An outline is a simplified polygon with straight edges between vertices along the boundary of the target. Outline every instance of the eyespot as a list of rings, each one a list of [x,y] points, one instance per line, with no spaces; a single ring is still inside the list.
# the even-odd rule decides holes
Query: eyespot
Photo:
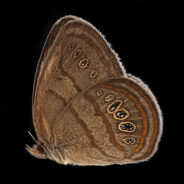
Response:
[[[93,80],[94,79],[97,77],[97,72],[95,71],[91,71],[90,76]]]
[[[80,59],[79,66],[79,67],[83,69],[86,68],[87,68],[88,64],[89,64],[89,60],[87,59],[82,59],[81,61]]]
[[[74,59],[76,59],[80,57],[82,52],[81,49],[79,49],[75,51],[74,56],[73,54]]]
[[[135,144],[136,142],[135,138],[131,137],[127,138],[124,138],[123,140],[125,144]]]
[[[113,100],[114,99],[114,95],[107,95],[105,98],[105,102],[108,102]]]
[[[75,43],[71,42],[68,47],[68,49],[72,51],[73,50],[75,49],[75,45],[77,45]]]
[[[117,100],[115,101],[109,105],[108,104],[107,111],[107,112],[111,114],[115,112],[122,104],[122,101],[121,100]]]
[[[96,94],[99,98],[103,93],[103,91],[99,89],[99,90],[96,91]]]
[[[113,115],[114,118],[118,120],[122,120],[126,119],[129,115],[129,112],[123,108],[122,109],[118,109]]]
[[[133,123],[129,122],[121,122],[118,127],[120,131],[131,133],[135,131],[136,129],[136,127]]]

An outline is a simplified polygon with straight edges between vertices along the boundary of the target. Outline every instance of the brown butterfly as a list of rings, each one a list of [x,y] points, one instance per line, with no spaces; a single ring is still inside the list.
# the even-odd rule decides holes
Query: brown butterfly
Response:
[[[162,130],[162,120],[160,108],[153,94],[148,87],[138,78],[126,73],[124,68],[121,64],[117,55],[96,28],[86,21],[80,18],[73,16],[65,16],[57,21],[52,28],[47,38],[38,64],[35,79],[33,93],[33,118],[34,126],[38,139],[33,147],[26,147],[29,153],[38,158],[48,158],[61,164],[88,165],[105,165],[134,163],[147,160],[154,155],[157,149],[158,143],[160,139]]]

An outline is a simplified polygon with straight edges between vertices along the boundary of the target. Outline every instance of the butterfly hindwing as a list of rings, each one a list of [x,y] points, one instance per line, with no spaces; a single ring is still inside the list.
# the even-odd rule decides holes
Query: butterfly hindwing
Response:
[[[155,98],[146,85],[141,82],[137,83],[134,78],[128,77],[130,78],[115,78],[100,82],[89,89],[84,91],[73,99],[64,110],[57,118],[53,125],[54,135],[54,144],[61,148],[63,156],[70,164],[87,165],[106,165],[115,163],[122,164],[137,162],[149,159],[156,152],[158,141],[159,141],[162,129],[162,122],[160,110]]]

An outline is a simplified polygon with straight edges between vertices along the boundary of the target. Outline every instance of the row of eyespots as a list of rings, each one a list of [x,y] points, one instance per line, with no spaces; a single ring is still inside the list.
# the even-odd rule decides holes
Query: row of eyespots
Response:
[[[111,104],[107,106],[107,112],[110,114],[112,114],[114,119],[121,120],[121,121],[126,119],[129,115],[129,112],[123,108],[120,108],[123,103],[122,100],[115,100],[115,101],[111,103]],[[122,122],[118,125],[118,129],[123,132],[132,133],[136,130],[136,125],[131,122]],[[125,144],[135,144],[136,141],[135,138],[131,137],[127,137],[129,138],[124,138],[123,141]]]
[[[126,119],[129,115],[129,112],[122,108],[120,110],[120,106],[121,106],[123,102],[121,100],[117,100],[107,106],[107,111],[109,114],[113,114],[113,116],[115,119],[122,120],[121,118],[122,118]],[[136,130],[136,126],[133,123],[129,122],[121,122],[118,127],[120,131],[131,133],[135,131]],[[131,137],[127,137],[122,139],[125,144],[132,145],[136,143],[136,142],[135,138]],[[109,102],[113,100],[115,95],[109,94],[104,97],[105,102]],[[96,95],[99,97],[103,95],[103,91],[100,89],[99,88],[96,92]]]
[[[84,69],[88,67],[89,63],[89,59],[84,58],[79,61],[79,65],[78,66],[82,69]],[[81,49],[78,49],[74,52],[73,57],[75,59],[81,58],[79,57],[83,54],[82,53]],[[90,78],[95,79],[98,75],[96,71],[91,71],[90,74]]]
[[[80,60],[79,63],[79,67],[82,69],[87,68],[89,64],[89,59],[84,58]],[[73,54],[73,58],[76,59],[80,58],[81,55],[82,57],[82,51],[79,47]],[[68,47],[69,51],[72,51],[76,49],[76,43],[72,42],[70,42]],[[90,78],[93,79],[97,78],[98,74],[96,71],[91,71],[90,74]]]

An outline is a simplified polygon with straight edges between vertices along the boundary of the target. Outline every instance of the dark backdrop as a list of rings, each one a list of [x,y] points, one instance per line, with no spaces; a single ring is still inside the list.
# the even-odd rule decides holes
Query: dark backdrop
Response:
[[[168,30],[170,18],[170,13],[165,5],[157,4],[152,1],[128,1],[122,4],[117,4],[113,1],[107,1],[100,4],[93,1],[77,2],[62,2],[58,3],[50,2],[46,4],[29,3],[11,4],[7,5],[1,19],[3,24],[2,29],[5,33],[0,36],[5,40],[4,48],[6,57],[1,62],[2,87],[1,104],[1,122],[2,126],[1,130],[1,153],[3,153],[1,160],[3,168],[3,173],[11,173],[6,179],[12,179],[25,182],[32,181],[36,182],[40,181],[44,182],[49,181],[55,183],[72,182],[99,182],[144,183],[163,181],[167,178],[174,179],[172,174],[173,168],[170,166],[175,162],[172,158],[172,150],[169,145],[173,144],[173,140],[169,136],[170,126],[174,118],[168,105],[169,82],[167,76],[171,74],[172,62],[168,62],[168,54],[167,47],[169,43],[169,34]],[[158,153],[150,160],[144,163],[127,165],[120,166],[116,165],[104,167],[89,167],[63,166],[49,160],[40,160],[33,157],[28,154],[25,149],[25,144],[32,145],[33,141],[26,131],[30,130],[35,136],[32,120],[32,88],[36,67],[44,42],[49,31],[54,22],[59,18],[69,14],[79,16],[89,21],[101,31],[112,45],[113,49],[118,53],[128,73],[130,73],[141,78],[144,82],[148,84],[157,98],[163,112],[164,120],[164,130]]]

